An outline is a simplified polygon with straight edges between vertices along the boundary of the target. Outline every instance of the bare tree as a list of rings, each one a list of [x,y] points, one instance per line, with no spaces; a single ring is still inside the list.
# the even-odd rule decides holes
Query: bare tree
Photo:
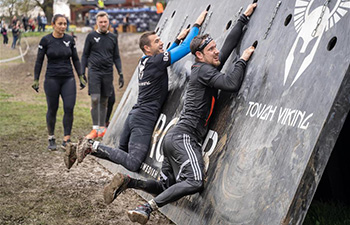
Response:
[[[23,14],[28,15],[28,12],[35,8],[36,4],[33,0],[19,0],[17,5],[18,13],[21,13],[23,16]]]
[[[51,21],[53,14],[53,4],[54,0],[45,0],[41,1],[39,0],[35,0],[37,6],[39,6],[44,12],[46,16],[48,21]]]
[[[0,7],[6,11],[7,11],[8,15],[5,16],[9,16],[11,19],[15,14],[16,16],[16,13],[17,7],[16,7],[18,3],[16,0],[0,0]]]

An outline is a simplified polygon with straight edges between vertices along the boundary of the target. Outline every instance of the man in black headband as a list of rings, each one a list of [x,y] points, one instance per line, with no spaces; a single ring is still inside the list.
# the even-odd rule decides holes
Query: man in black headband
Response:
[[[202,156],[201,144],[207,132],[210,117],[217,97],[218,89],[234,92],[238,91],[242,82],[246,65],[255,48],[252,46],[245,50],[240,58],[236,63],[233,71],[226,75],[220,72],[224,64],[231,53],[241,39],[243,26],[247,23],[257,4],[256,3],[248,6],[247,10],[240,17],[237,23],[226,39],[220,53],[218,50],[215,42],[208,34],[195,37],[190,44],[191,53],[195,55],[196,62],[192,67],[190,79],[187,89],[185,105],[178,123],[172,128],[168,132],[165,137],[163,145],[164,160],[162,166],[161,181],[151,180],[144,181],[135,179],[120,173],[116,174],[110,184],[105,187],[104,194],[105,201],[109,203],[115,199],[121,192],[128,188],[140,189],[156,196],[155,198],[144,204],[139,206],[134,210],[129,211],[128,215],[131,221],[145,224],[148,220],[151,212],[167,204],[175,201],[187,195],[195,194],[203,189],[204,171],[204,164]]]

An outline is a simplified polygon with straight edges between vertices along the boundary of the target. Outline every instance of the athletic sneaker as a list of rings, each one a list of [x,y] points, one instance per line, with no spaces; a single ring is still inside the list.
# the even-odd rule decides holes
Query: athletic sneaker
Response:
[[[133,222],[137,222],[141,224],[146,224],[149,219],[151,212],[153,211],[149,203],[145,203],[145,204],[137,206],[136,209],[128,211],[128,215],[129,219]]]
[[[76,152],[78,163],[81,163],[86,156],[92,152],[92,148],[93,140],[85,138],[79,140],[77,145]]]
[[[57,144],[56,146],[55,138],[50,138],[52,139],[48,139],[49,145],[48,146],[48,150],[49,150],[53,151],[57,149]]]
[[[98,137],[103,137],[105,134],[107,129],[105,128],[100,128],[100,130],[98,132]]]
[[[67,144],[71,143],[71,141],[69,138],[67,141],[63,141],[61,145],[61,147],[63,150],[67,150],[66,149]]]
[[[77,158],[76,151],[77,145],[78,144],[69,142],[69,143],[66,144],[66,151],[64,157],[64,162],[68,170],[69,169],[73,166]]]
[[[96,129],[92,129],[94,130],[90,130],[92,131],[84,138],[89,139],[94,139],[98,137],[98,131]]]
[[[119,173],[117,173],[109,184],[105,186],[103,194],[104,196],[105,203],[108,204],[112,203],[123,191],[127,189],[127,186],[130,181],[131,178],[129,176]]]

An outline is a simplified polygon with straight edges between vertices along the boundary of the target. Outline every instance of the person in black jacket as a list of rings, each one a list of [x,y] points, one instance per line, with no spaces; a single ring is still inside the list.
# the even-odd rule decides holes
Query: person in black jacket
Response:
[[[13,42],[12,43],[11,48],[14,49],[15,49],[17,41],[19,36],[19,31],[20,33],[19,28],[19,23],[18,23],[12,27]]]
[[[42,26],[42,22],[40,13],[39,13],[36,19],[37,20],[38,28],[38,32],[41,32]]]
[[[101,11],[96,16],[96,18],[98,29],[88,34],[86,38],[82,58],[82,71],[85,75],[85,70],[88,66],[88,82],[89,94],[91,97],[91,105],[92,129],[90,133],[85,137],[89,139],[94,139],[98,137],[103,137],[106,131],[106,114],[108,99],[113,93],[113,64],[115,65],[119,74],[119,87],[122,88],[124,83],[121,60],[119,53],[119,49],[117,36],[108,30],[109,24],[108,13]]]
[[[177,124],[168,131],[164,139],[163,147],[164,159],[162,166],[162,173],[160,181],[154,180],[149,180],[145,181],[132,178],[123,174],[119,173],[114,176],[111,183],[106,186],[104,190],[104,196],[106,203],[110,203],[123,191],[128,188],[140,189],[149,193],[156,197],[133,210],[128,211],[128,215],[131,221],[143,224],[147,222],[150,216],[151,212],[167,204],[175,201],[187,195],[193,194],[202,190],[204,181],[204,162],[203,162],[201,145],[208,130],[209,123],[213,110],[219,89],[232,92],[237,92],[241,86],[245,72],[246,64],[255,48],[252,46],[245,50],[240,58],[235,64],[233,71],[227,74],[224,74],[220,72],[229,56],[237,45],[242,36],[242,29],[248,21],[250,16],[253,12],[257,4],[250,4],[244,14],[240,16],[236,25],[230,32],[220,52],[216,47],[216,43],[208,34],[195,37],[192,41],[190,47],[192,54],[195,55],[195,62],[191,69],[191,74],[187,88],[184,108]]]
[[[46,116],[47,125],[49,137],[49,143],[48,150],[54,150],[57,148],[54,135],[56,116],[59,104],[59,96],[62,96],[64,111],[63,123],[64,129],[64,137],[62,147],[63,149],[70,142],[70,138],[73,121],[73,114],[76,98],[76,86],[71,63],[71,58],[79,78],[81,90],[86,84],[86,78],[82,75],[80,62],[78,56],[74,39],[72,36],[65,34],[67,22],[64,16],[60,14],[56,14],[52,19],[53,32],[43,37],[40,42],[38,48],[38,52],[34,70],[34,83],[31,87],[38,92],[39,86],[39,78],[45,54],[48,60],[44,84],[44,88],[46,96],[48,109]]]

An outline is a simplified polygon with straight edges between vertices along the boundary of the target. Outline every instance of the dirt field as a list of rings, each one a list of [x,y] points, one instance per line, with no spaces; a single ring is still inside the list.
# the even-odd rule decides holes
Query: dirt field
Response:
[[[47,133],[45,119],[46,103],[43,91],[43,83],[46,65],[44,65],[41,73],[39,95],[30,88],[33,80],[33,70],[36,57],[37,45],[41,37],[27,38],[30,46],[30,52],[24,57],[27,62],[23,63],[19,60],[10,63],[0,64],[0,151],[1,155],[0,162],[0,224],[132,224],[126,214],[127,210],[132,209],[138,204],[145,201],[131,190],[127,191],[119,196],[117,200],[108,206],[103,203],[102,190],[112,177],[111,173],[95,161],[93,157],[88,156],[82,165],[74,166],[69,172],[65,167],[63,161],[63,151],[51,152],[47,150]],[[120,91],[115,78],[116,98],[119,101],[137,64],[137,60],[142,55],[137,46],[139,34],[120,34],[119,39],[125,82],[125,86]],[[73,141],[89,132],[91,127],[91,121],[89,113],[90,100],[86,89],[78,91],[72,137]],[[57,118],[55,134],[59,145],[61,143],[63,134],[62,121],[62,102]],[[173,224],[159,212],[152,214],[149,224]],[[80,56],[86,34],[78,34],[78,49]],[[2,59],[7,58],[3,55],[10,51],[2,46],[0,51]],[[26,46],[22,40],[22,47]]]

